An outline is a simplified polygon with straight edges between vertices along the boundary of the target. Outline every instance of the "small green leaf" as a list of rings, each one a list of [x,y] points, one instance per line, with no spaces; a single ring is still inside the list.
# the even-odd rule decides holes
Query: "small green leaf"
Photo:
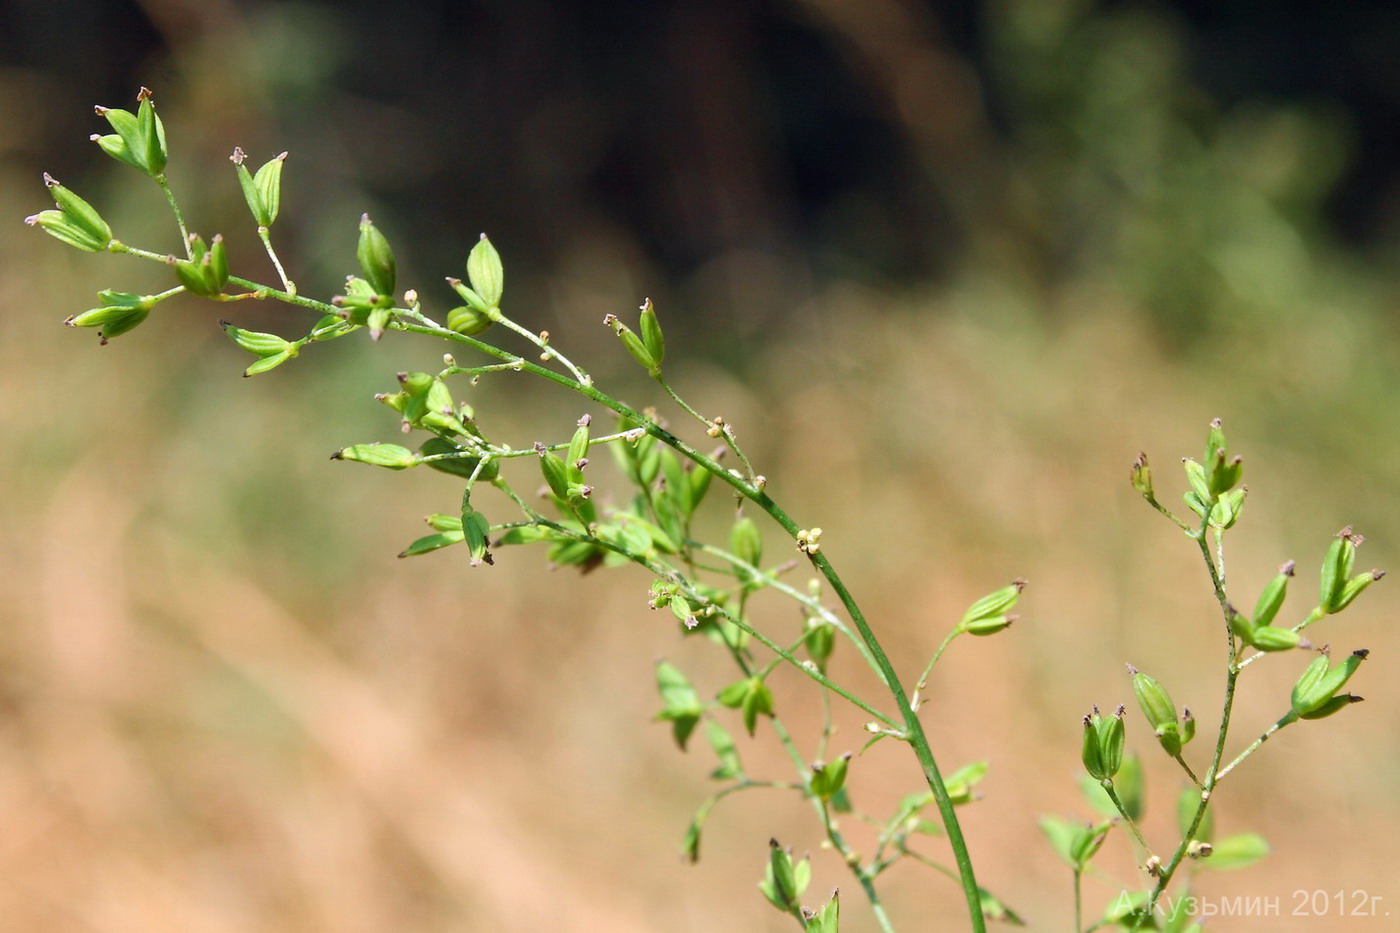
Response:
[[[332,455],[332,459],[359,462],[390,469],[399,470],[414,466],[418,461],[417,456],[411,451],[399,445],[383,443],[356,444],[343,448]]]
[[[1214,870],[1232,870],[1247,867],[1260,861],[1270,853],[1270,846],[1262,836],[1252,833],[1244,833],[1226,837],[1213,844],[1212,854],[1200,862],[1204,867]]]

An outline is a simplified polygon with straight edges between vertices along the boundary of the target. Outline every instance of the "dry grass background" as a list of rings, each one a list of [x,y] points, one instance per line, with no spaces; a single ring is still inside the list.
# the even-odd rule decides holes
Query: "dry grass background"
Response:
[[[785,929],[754,890],[770,834],[803,849],[819,841],[798,802],[757,792],[717,810],[698,867],[679,862],[679,839],[711,766],[702,747],[680,756],[653,713],[652,661],[671,657],[709,689],[723,684],[724,666],[643,606],[647,581],[635,572],[550,573],[538,551],[502,551],[494,569],[470,571],[453,551],[398,563],[393,554],[420,532],[416,516],[455,505],[455,482],[438,474],[390,474],[326,460],[343,443],[392,437],[391,415],[368,400],[401,368],[434,355],[392,337],[374,349],[345,341],[264,378],[238,380],[243,362],[212,325],[218,310],[189,304],[105,348],[57,324],[121,275],[122,263],[75,255],[16,223],[43,199],[27,175],[0,184],[0,299],[7,311],[0,349],[0,472],[0,931],[700,931]],[[1198,453],[1209,418],[1222,415],[1247,463],[1251,497],[1229,561],[1238,592],[1253,594],[1286,557],[1299,559],[1302,597],[1331,534],[1346,521],[1368,534],[1362,564],[1400,567],[1398,343],[1389,317],[1312,306],[1278,322],[1224,324],[1210,345],[1169,354],[1122,296],[1088,287],[1054,296],[1050,317],[999,289],[972,283],[934,293],[878,294],[836,285],[803,302],[762,338],[761,362],[743,379],[676,346],[675,382],[700,406],[731,421],[798,520],[826,528],[825,545],[911,677],[968,601],[1018,575],[1031,579],[1022,621],[1000,638],[958,644],[943,665],[927,715],[943,763],[991,759],[983,801],[963,811],[983,881],[1041,930],[1069,927],[1069,879],[1034,826],[1039,813],[1087,814],[1075,791],[1080,717],[1091,705],[1131,701],[1124,661],[1152,671],[1209,726],[1218,702],[1218,621],[1190,544],[1138,501],[1126,484],[1128,463],[1145,447],[1168,488],[1175,458]],[[1222,920],[1211,930],[1394,930],[1394,918],[1288,917],[1293,890],[1366,890],[1399,912],[1400,712],[1393,597],[1387,582],[1317,633],[1340,647],[1374,649],[1356,687],[1369,701],[1332,721],[1290,728],[1222,791],[1221,831],[1260,830],[1277,848],[1265,865],[1201,880],[1204,895],[1279,896],[1283,918]],[[582,260],[547,285],[558,300],[537,310],[557,337],[639,404],[649,397],[596,319],[601,310],[626,311],[637,296],[598,289],[596,263]],[[581,406],[515,379],[482,387],[478,409],[516,443],[567,433]],[[951,883],[908,866],[891,873],[890,905],[910,930],[956,928],[960,897]],[[1239,742],[1277,716],[1302,657],[1253,667],[1236,710]],[[855,765],[854,794],[877,813],[918,779],[896,749],[878,747]],[[1129,733],[1149,760],[1149,833],[1166,836],[1177,782],[1133,720]],[[804,683],[778,677],[779,708],[810,745],[819,705]],[[841,885],[852,931],[872,929],[849,879],[821,854],[812,893]],[[844,716],[836,750],[860,744],[859,719]],[[772,602],[769,625],[794,626],[792,610]],[[768,762],[762,743],[742,742],[744,754]]]

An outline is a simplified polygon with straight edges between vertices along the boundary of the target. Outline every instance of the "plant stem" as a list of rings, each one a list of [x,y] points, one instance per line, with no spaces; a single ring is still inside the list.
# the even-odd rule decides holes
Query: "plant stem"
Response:
[[[1231,771],[1257,750],[1265,742],[1281,729],[1297,721],[1298,717],[1296,711],[1290,710],[1257,738],[1217,774],[1215,779],[1217,784]]]
[[[278,256],[273,248],[270,238],[270,232],[267,226],[259,226],[257,232],[274,267],[288,295],[296,296],[296,286],[287,276]]]
[[[937,648],[921,674],[913,691],[911,705],[917,711],[922,704],[922,694],[926,687],[928,679],[934,667],[944,652],[954,639],[964,631],[961,627],[956,627],[950,631]]]
[[[163,172],[155,176],[155,180],[162,191],[175,218],[186,255],[187,260],[192,258],[191,245],[189,236],[181,210],[166,177]]]
[[[1150,854],[1151,850],[1140,829],[1129,813],[1116,792],[1111,779],[1106,779],[1100,782],[1107,795],[1118,811],[1131,834],[1143,851]]]

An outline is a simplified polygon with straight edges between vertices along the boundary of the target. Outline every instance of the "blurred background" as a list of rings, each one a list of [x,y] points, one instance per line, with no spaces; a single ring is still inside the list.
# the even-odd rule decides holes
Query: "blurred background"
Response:
[[[945,766],[990,759],[983,801],[963,810],[981,881],[1039,930],[1070,928],[1070,879],[1035,827],[1041,813],[1088,818],[1075,788],[1082,713],[1132,700],[1124,662],[1153,673],[1212,730],[1220,699],[1218,616],[1193,546],[1132,494],[1126,475],[1139,449],[1151,455],[1164,502],[1178,501],[1177,457],[1199,456],[1209,419],[1222,416],[1252,492],[1228,559],[1233,592],[1247,605],[1285,558],[1300,562],[1291,614],[1304,614],[1330,537],[1348,521],[1368,537],[1361,566],[1400,566],[1400,279],[1400,8],[1392,4],[849,0],[376,3],[11,0],[0,5],[0,278],[4,456],[0,481],[0,929],[17,931],[786,930],[755,890],[771,835],[817,855],[811,902],[839,884],[851,932],[874,924],[798,800],[757,792],[719,806],[696,867],[680,862],[680,840],[713,766],[703,746],[681,756],[654,714],[653,661],[671,658],[708,692],[727,682],[725,663],[646,608],[643,574],[550,572],[539,550],[502,551],[494,568],[470,570],[456,550],[396,562],[426,513],[456,508],[458,484],[437,472],[390,474],[327,460],[343,444],[396,438],[393,414],[370,400],[402,369],[430,367],[441,350],[405,339],[336,341],[251,381],[215,319],[297,335],[307,323],[284,310],[174,300],[111,346],[59,325],[109,287],[142,293],[168,287],[158,266],[76,253],[18,222],[47,204],[39,172],[48,171],[98,205],[123,241],[163,252],[178,246],[157,189],[85,141],[105,129],[91,105],[132,106],[139,85],[153,88],[170,137],[172,180],[193,230],[227,237],[237,272],[272,281],[226,159],[237,144],[257,163],[289,149],[276,243],[304,293],[329,297],[353,269],[357,217],[368,210],[396,247],[401,281],[441,314],[478,231],[489,230],[509,270],[505,305],[638,406],[660,400],[598,320],[654,298],[669,337],[672,380],[701,409],[731,421],[778,499],[822,540],[910,677],[971,600],[1019,575],[1032,583],[1009,633],[956,646],[942,664],[926,719]],[[1199,895],[1278,898],[1279,917],[1223,918],[1211,930],[1384,930],[1400,915],[1400,681],[1389,583],[1315,630],[1317,641],[1374,652],[1352,687],[1368,701],[1333,720],[1288,728],[1222,789],[1219,831],[1260,831],[1276,845],[1270,860],[1237,873],[1200,876]],[[497,379],[471,392],[484,424],[515,445],[568,436],[580,401],[520,379]],[[912,864],[891,871],[887,899],[902,929],[961,929],[957,886]],[[1296,654],[1250,668],[1238,700],[1234,749],[1280,715],[1304,658]],[[918,779],[899,750],[878,745],[852,768],[856,803],[885,813]],[[1170,839],[1178,777],[1134,717],[1128,731],[1148,760],[1148,835]],[[788,672],[774,676],[780,711],[814,755],[817,695]],[[1316,909],[1315,891],[1380,897],[1363,917]],[[765,742],[743,741],[756,776],[787,777]],[[796,613],[776,598],[757,609],[773,631],[796,631]],[[860,718],[842,714],[833,752],[858,749]],[[1131,880],[1131,852],[1115,839],[1106,865]],[[1091,914],[1117,891],[1096,878],[1086,893]],[[846,650],[837,677],[872,690]]]

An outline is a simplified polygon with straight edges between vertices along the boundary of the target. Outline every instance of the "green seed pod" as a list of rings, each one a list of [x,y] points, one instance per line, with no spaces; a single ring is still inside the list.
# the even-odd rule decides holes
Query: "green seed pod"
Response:
[[[396,266],[393,252],[386,238],[374,225],[367,214],[363,214],[360,223],[360,233],[357,248],[357,259],[365,280],[374,288],[378,295],[390,296],[394,294],[396,279]]]
[[[228,283],[230,274],[225,247],[221,235],[214,235],[207,257],[209,280],[217,292],[222,292]]]
[[[383,443],[353,445],[343,448],[332,455],[331,459],[359,462],[395,470],[401,470],[416,465],[418,458],[412,451],[399,445]]]
[[[1183,708],[1181,723],[1181,741],[1183,746],[1189,743],[1194,737],[1196,733],[1196,720],[1194,716],[1188,708]]]
[[[77,224],[67,215],[56,209],[47,209],[25,218],[25,224],[38,227],[61,242],[84,251],[97,252],[105,250],[110,240],[104,241],[95,238],[85,229]]]
[[[234,162],[239,183],[250,211],[259,227],[265,228],[270,227],[277,217],[280,209],[280,192],[282,168],[288,153],[283,152],[259,168],[256,175],[250,174],[244,163],[245,155],[240,147],[235,149],[230,161]]]
[[[65,322],[68,326],[83,327],[102,327],[98,337],[103,345],[110,339],[130,331],[144,322],[154,304],[154,299],[149,296],[141,296],[109,290],[104,290],[98,293],[102,305],[69,318]]]
[[[1204,456],[1202,463],[1211,464],[1219,457],[1225,455],[1227,448],[1227,442],[1223,430],[1223,420],[1215,417],[1210,423]]]
[[[1254,625],[1250,620],[1232,606],[1227,605],[1226,609],[1228,617],[1229,628],[1234,635],[1247,644],[1251,644],[1254,630]]]
[[[1338,694],[1314,710],[1299,717],[1305,720],[1316,720],[1331,716],[1354,703],[1363,702],[1363,697],[1350,694]]]
[[[1385,576],[1385,571],[1373,570],[1353,576],[1344,585],[1332,612],[1340,612],[1349,606],[1359,594],[1372,584]]]
[[[133,166],[154,177],[161,175],[168,160],[168,151],[163,124],[156,112],[150,90],[142,87],[138,95],[138,110],[135,115],[125,110],[95,107],[97,114],[106,118],[117,134],[91,137],[110,156]]]
[[[831,898],[819,909],[806,918],[806,928],[809,933],[839,933],[840,927],[840,912],[839,891],[833,890]],[[982,899],[982,908],[984,915],[989,915],[989,909],[985,895]]]
[[[1333,700],[1338,691],[1343,687],[1370,653],[1363,649],[1353,652],[1337,666],[1331,666],[1326,655],[1320,655],[1309,664],[1293,688],[1291,700],[1293,711],[1303,718],[1320,718],[1315,715]]]
[[[260,358],[249,365],[244,371],[244,377],[248,377],[269,371],[281,365],[290,359],[297,355],[295,347],[290,347],[286,351]]]
[[[1271,624],[1285,600],[1288,582],[1294,573],[1295,563],[1290,560],[1280,567],[1278,574],[1266,585],[1257,602],[1253,615],[1255,626],[1266,626]]]
[[[1210,486],[1205,469],[1201,464],[1187,457],[1183,462],[1184,469],[1192,492],[1194,492],[1201,503],[1206,504],[1212,502],[1214,498]]]
[[[225,320],[220,320],[219,323],[226,335],[239,347],[259,357],[266,357],[285,352],[292,346],[290,342],[275,334],[255,332],[240,328]]]
[[[1153,729],[1159,729],[1167,725],[1175,725],[1177,721],[1176,709],[1170,695],[1154,678],[1129,666],[1134,691],[1144,715]]]
[[[1027,586],[1027,581],[1020,579],[993,592],[977,600],[968,608],[959,625],[966,629],[970,623],[1004,615],[1007,611],[1015,606],[1023,589]]]
[[[503,293],[503,267],[498,252],[483,232],[468,257],[467,266],[468,278],[474,291],[487,308],[499,307]]]
[[[45,173],[43,179],[55,201],[56,207],[76,225],[88,233],[93,241],[101,243],[100,248],[105,248],[112,238],[110,227],[95,209],[86,201]]]
[[[1111,780],[1121,768],[1125,735],[1123,716],[1124,708],[1120,706],[1113,717],[1103,717],[1096,706],[1083,720],[1084,730],[1081,758],[1085,768],[1091,777],[1100,781]]]
[[[655,362],[655,366],[659,369],[664,360],[665,354],[665,340],[651,300],[647,297],[642,304],[639,325],[643,344],[649,355]]]
[[[1324,559],[1321,574],[1319,607],[1329,614],[1335,612],[1347,582],[1351,577],[1359,535],[1355,535],[1351,526],[1346,526],[1334,538]]]
[[[369,311],[365,323],[372,341],[378,341],[382,336],[392,318],[392,313],[390,309],[385,307],[377,307]]]
[[[1004,630],[1019,618],[1019,615],[1003,615],[982,618],[960,625],[961,630],[975,636],[984,637],[996,634]]]
[[[442,532],[455,531],[462,531],[463,523],[460,515],[450,515],[434,513],[425,517],[425,522],[436,531]]]
[[[1149,501],[1155,501],[1150,466],[1146,455],[1143,451],[1133,463],[1131,474],[1131,481],[1133,488]]]
[[[1223,492],[1219,496],[1212,508],[1210,524],[1214,527],[1222,529],[1229,529],[1238,521],[1247,493],[1247,486]]]
[[[759,886],[768,901],[776,908],[785,913],[790,913],[798,909],[798,900],[801,894],[799,889],[796,870],[790,853],[782,848],[776,839],[770,839],[770,857],[764,879]]]
[[[852,754],[847,753],[828,765],[823,766],[818,764],[812,766],[812,773],[809,783],[809,789],[813,795],[828,802],[832,797],[841,791],[844,786]]]
[[[483,515],[465,503],[465,496],[462,517],[463,532],[469,548],[469,564],[473,567],[479,566],[483,563],[489,565],[494,563],[488,544],[489,523]]]
[[[447,325],[450,330],[468,336],[476,336],[489,328],[493,322],[486,313],[468,305],[464,305],[453,309],[447,314]]]
[[[591,419],[586,415],[578,421],[578,425],[570,441],[567,451],[567,464],[572,482],[583,482],[582,465],[588,461],[590,435],[589,424]]]
[[[1296,648],[1300,645],[1302,638],[1298,633],[1291,630],[1270,626],[1256,627],[1252,632],[1248,640],[1251,645],[1265,652],[1275,652],[1289,650]]]
[[[540,448],[539,453],[541,471],[551,491],[557,498],[567,501],[569,497],[569,483],[567,467],[561,459],[553,453]]]
[[[627,326],[614,318],[613,328],[627,350],[640,365],[647,370],[648,374],[654,377],[659,374],[659,364],[651,355],[641,339]]]

